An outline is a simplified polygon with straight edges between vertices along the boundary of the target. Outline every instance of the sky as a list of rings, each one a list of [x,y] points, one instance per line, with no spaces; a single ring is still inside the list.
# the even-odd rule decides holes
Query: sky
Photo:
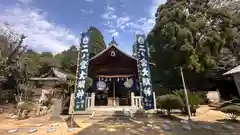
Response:
[[[167,0],[0,0],[0,26],[5,29],[7,28],[2,24],[8,24],[12,29],[18,33],[26,35],[28,37],[23,42],[30,48],[38,52],[49,51],[55,53],[68,49],[69,46],[78,44],[80,32],[86,32],[89,26],[96,26],[102,33],[107,46],[113,37],[113,35],[120,49],[131,55],[132,53],[132,47],[134,40],[134,32],[137,34],[147,34],[150,29],[154,26],[155,20],[154,16],[156,12],[157,7],[165,2]]]

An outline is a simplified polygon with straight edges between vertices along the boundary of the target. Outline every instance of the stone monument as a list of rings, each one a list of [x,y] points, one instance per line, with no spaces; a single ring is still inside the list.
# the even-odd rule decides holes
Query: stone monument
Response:
[[[61,119],[60,116],[62,108],[61,109],[62,105],[62,100],[60,99],[52,99],[53,103],[52,110],[52,114],[51,119],[53,120],[57,120]]]

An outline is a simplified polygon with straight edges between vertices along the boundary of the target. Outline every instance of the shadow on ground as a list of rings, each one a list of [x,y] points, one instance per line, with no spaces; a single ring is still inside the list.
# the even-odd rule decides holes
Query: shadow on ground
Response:
[[[77,134],[75,135],[238,135],[236,134],[240,132],[240,124],[238,123],[234,123],[227,121],[208,122],[200,121],[193,121],[187,123],[189,124],[183,124],[185,123],[181,122],[182,119],[172,116],[174,117],[169,118],[157,116],[147,117],[137,117],[133,119],[131,119],[127,117],[118,117],[114,116],[105,119],[96,123]],[[191,129],[189,130],[185,128],[184,130],[183,125],[187,125],[191,127]],[[166,125],[169,125],[169,129],[167,132],[166,128]]]

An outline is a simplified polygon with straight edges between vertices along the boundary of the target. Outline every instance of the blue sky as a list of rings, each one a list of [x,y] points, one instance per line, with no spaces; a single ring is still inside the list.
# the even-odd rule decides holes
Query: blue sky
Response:
[[[158,6],[166,1],[164,0],[67,0],[0,0],[0,26],[5,29],[7,28],[1,24],[8,23],[11,27],[11,28],[18,32],[23,33],[27,36],[25,43],[31,48],[40,52],[44,51],[59,52],[66,49],[73,44],[77,44],[80,33],[86,31],[89,26],[95,26],[101,31],[107,44],[108,44],[113,35],[119,45],[119,48],[130,54],[131,54],[132,46],[134,39],[134,32],[147,34],[147,32],[154,26],[154,15]]]

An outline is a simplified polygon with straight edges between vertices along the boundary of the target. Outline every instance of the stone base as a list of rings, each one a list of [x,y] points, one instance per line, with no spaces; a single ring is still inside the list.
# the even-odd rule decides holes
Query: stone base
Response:
[[[60,117],[52,117],[48,120],[55,121],[59,121],[64,122],[64,120]]]

